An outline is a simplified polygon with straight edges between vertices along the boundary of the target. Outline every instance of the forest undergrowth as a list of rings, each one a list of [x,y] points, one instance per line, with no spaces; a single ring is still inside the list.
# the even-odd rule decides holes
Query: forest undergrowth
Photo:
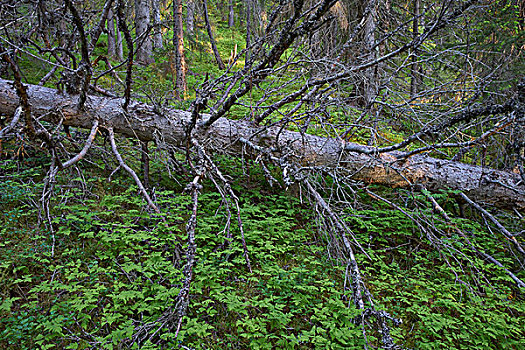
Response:
[[[53,196],[52,215],[55,235],[45,228],[39,206],[40,184],[49,159],[4,145],[4,154],[25,156],[21,161],[4,157],[1,168],[0,313],[0,347],[5,349],[98,348],[111,349],[138,348],[131,338],[137,327],[156,320],[179,292],[183,281],[183,257],[188,244],[185,229],[191,198],[180,193],[189,179],[183,174],[162,174],[162,156],[151,162],[154,199],[161,210],[160,216],[147,211],[136,187],[124,172],[111,172],[116,166],[103,157],[104,144],[100,141],[98,158],[90,164],[84,163],[81,174],[74,171],[62,173]],[[351,289],[345,283],[345,266],[331,253],[330,239],[319,233],[311,207],[297,189],[287,191],[270,187],[261,171],[248,160],[243,163],[224,158],[222,166],[228,168],[232,183],[234,192],[240,194],[241,213],[252,270],[248,271],[237,229],[232,224],[230,233],[226,225],[228,218],[220,195],[210,182],[205,182],[199,201],[199,222],[196,233],[197,254],[188,312],[180,328],[159,331],[141,344],[141,349],[174,348],[216,349],[233,348],[319,348],[342,349],[380,346],[380,335],[369,332],[364,339],[362,326],[354,321],[360,312],[352,303]],[[451,224],[442,221],[425,195],[395,190],[381,195],[404,198],[407,209],[417,202],[423,216],[447,237],[439,240],[443,246],[436,250],[437,239],[427,236],[401,212],[361,191],[359,208],[346,210],[345,220],[368,255],[357,254],[364,280],[379,310],[385,310],[403,322],[392,328],[392,335],[398,345],[414,349],[521,348],[525,321],[525,298],[505,273],[476,258],[455,228],[468,232],[475,241],[501,254],[496,258],[506,261],[505,252],[495,244],[488,229],[468,218],[457,219]],[[457,210],[449,192],[431,196],[447,210]]]

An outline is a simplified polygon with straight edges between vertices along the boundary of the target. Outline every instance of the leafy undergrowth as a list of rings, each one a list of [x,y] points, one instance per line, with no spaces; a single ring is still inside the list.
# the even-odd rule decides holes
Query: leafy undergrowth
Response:
[[[508,250],[498,245],[494,235],[475,222],[465,219],[455,219],[453,225],[444,223],[430,210],[421,212],[435,228],[435,232],[440,232],[445,236],[440,239],[433,234],[425,235],[400,211],[382,208],[374,210],[364,210],[353,213],[348,220],[354,228],[367,233],[361,237],[362,244],[374,248],[369,252],[371,260],[360,255],[359,261],[366,273],[367,286],[384,308],[403,320],[403,325],[394,331],[406,347],[418,349],[522,349],[525,332],[525,310],[524,295],[503,270],[478,258],[473,250],[456,231],[456,227],[470,237],[469,241],[478,247],[488,248],[497,259],[514,268],[519,269],[508,256]],[[447,195],[433,195],[438,199],[444,199]],[[519,271],[518,276],[524,277],[523,271]]]
[[[52,213],[55,236],[39,222],[38,202],[42,186],[37,184],[44,174],[29,162],[25,171],[12,161],[2,161],[0,236],[0,349],[67,349],[106,349],[129,348],[130,338],[138,326],[157,319],[172,306],[184,279],[182,272],[187,239],[185,229],[191,201],[176,188],[156,188],[155,197],[165,222],[144,211],[144,204],[137,191],[124,176],[108,182],[106,174],[94,173],[84,180],[71,178],[56,191]],[[176,338],[176,326],[159,330],[141,349],[177,348],[181,345],[197,349],[254,349],[293,348],[362,349],[366,342],[373,347],[378,346],[380,334],[368,331],[366,341],[361,326],[351,322],[360,313],[351,303],[351,293],[344,288],[345,268],[329,257],[323,236],[316,233],[310,209],[294,197],[266,189],[262,178],[255,174],[248,181],[234,184],[234,190],[241,195],[241,212],[253,273],[247,269],[238,229],[231,225],[232,242],[228,245],[225,212],[219,195],[208,183],[200,195],[197,231],[197,260],[191,285],[189,309]],[[523,298],[503,272],[474,257],[461,239],[436,219],[434,225],[448,234],[449,249],[438,249],[400,212],[378,205],[374,209],[351,212],[346,219],[371,258],[359,253],[359,261],[368,287],[378,306],[404,321],[391,332],[398,344],[415,349],[520,348],[525,334],[525,305]],[[491,234],[472,221],[461,219],[455,223],[480,243],[491,246]],[[505,251],[494,248],[499,259],[505,262]],[[420,213],[432,219],[432,211]]]

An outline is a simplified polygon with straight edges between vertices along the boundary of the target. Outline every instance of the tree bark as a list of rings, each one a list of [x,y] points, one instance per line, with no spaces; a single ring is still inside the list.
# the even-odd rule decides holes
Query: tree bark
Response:
[[[287,148],[293,152],[297,165],[304,167],[320,166],[332,168],[340,167],[353,174],[353,180],[393,187],[422,186],[431,191],[437,191],[449,189],[462,191],[470,198],[479,202],[505,209],[515,209],[525,212],[525,185],[520,183],[521,177],[517,174],[446,160],[442,160],[419,154],[402,161],[397,160],[398,152],[385,153],[376,156],[347,151],[349,143],[333,138],[329,138],[283,130],[278,126],[264,131],[247,121],[220,118],[208,127],[203,127],[204,121],[195,126],[192,137],[214,149],[240,155],[246,151],[245,145],[238,141],[242,138],[262,147],[271,146],[277,149]],[[139,137],[143,141],[154,141],[160,139],[169,144],[181,146],[185,145],[187,126],[191,121],[191,113],[179,110],[168,110],[165,115],[160,115],[149,105],[133,102],[129,105],[127,118],[122,108],[122,100],[102,97],[89,96],[82,111],[77,108],[78,97],[60,93],[56,90],[40,86],[28,85],[27,91],[33,115],[55,124],[63,117],[63,125],[91,129],[94,119],[98,118],[101,127],[112,127],[114,131],[133,138]],[[0,79],[0,114],[12,115],[19,105],[17,96],[12,82]],[[365,146],[355,145],[355,149]]]
[[[250,58],[250,54],[251,38],[251,0],[247,0],[245,1],[246,11],[246,48],[245,61],[248,62]]]
[[[221,58],[218,50],[216,44],[213,34],[210,21],[209,19],[207,5],[207,0],[202,0],[203,6],[207,31],[215,58],[218,66],[218,68],[222,70],[226,68]]]
[[[195,0],[188,0],[187,3],[187,8],[186,25],[186,29],[189,36],[193,36],[194,34],[194,25],[195,5]]]
[[[136,33],[138,38],[137,43],[136,58],[138,63],[145,65],[151,64],[153,60],[152,55],[152,44],[148,28],[150,24],[150,9],[148,0],[135,0],[135,15]]]
[[[154,30],[153,41],[153,45],[155,49],[162,49],[163,47],[162,29],[161,22],[160,4],[160,0],[151,0],[152,12],[153,16]]]
[[[419,69],[418,58],[419,60],[417,49],[413,50],[411,58],[412,62],[410,70],[411,82],[410,93],[410,97],[413,98],[416,96],[420,84]],[[413,0],[414,4],[414,10],[413,29],[412,27],[413,33],[414,40],[419,34],[419,27],[420,5],[420,0]]]
[[[108,0],[103,8],[99,23],[91,35],[90,49],[92,50],[94,49],[99,38],[103,31],[105,23],[106,23],[113,4],[113,0]]]
[[[182,10],[182,0],[174,0],[173,3],[174,25],[174,34],[173,38],[175,62],[176,75],[176,79],[175,94],[177,98],[184,98],[186,93],[187,88],[186,83],[186,64],[184,54],[184,40],[183,33]]]
[[[119,20],[118,16],[114,16],[114,17],[116,21],[116,59],[120,61],[124,60],[123,59],[123,46],[122,35],[120,29]]]
[[[234,25],[234,7],[233,0],[229,0],[228,10],[229,8],[228,17],[228,27],[233,27]]]
[[[366,6],[370,7],[370,11],[366,19],[364,27],[364,44],[367,57],[366,57],[368,61],[374,61],[376,57],[375,40],[376,35],[375,34],[377,25],[376,21],[377,11],[375,0],[369,0]],[[366,106],[370,107],[377,95],[378,88],[377,85],[377,79],[376,66],[368,68],[365,72],[364,91],[364,97]]]
[[[111,8],[108,13],[107,23],[108,35],[108,40],[107,53],[108,57],[115,58],[116,56],[116,49],[117,45],[116,41],[115,24],[115,17],[113,12]]]

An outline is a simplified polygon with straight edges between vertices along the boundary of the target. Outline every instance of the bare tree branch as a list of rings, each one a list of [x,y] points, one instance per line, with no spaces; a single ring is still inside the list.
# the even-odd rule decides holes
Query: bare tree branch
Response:
[[[122,157],[118,151],[115,141],[113,128],[108,126],[109,138],[113,152],[119,163],[121,167],[125,169],[132,177],[137,185],[141,193],[147,202],[150,207],[158,214],[160,214],[160,210],[158,208],[153,202],[150,197],[134,170],[129,167],[124,161]]]

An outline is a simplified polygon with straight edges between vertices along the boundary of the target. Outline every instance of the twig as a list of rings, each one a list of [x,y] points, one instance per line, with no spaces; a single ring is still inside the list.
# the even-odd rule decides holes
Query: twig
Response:
[[[365,307],[364,302],[363,302],[361,286],[362,282],[353,250],[347,238],[346,233],[351,233],[344,223],[340,220],[321,196],[312,186],[309,181],[305,180],[303,182],[316,201],[323,209],[333,221],[343,240],[344,245],[349,255],[348,265],[351,267],[352,275],[352,284],[354,303],[362,311]],[[367,257],[371,259],[360,244],[357,241],[353,235],[351,236],[356,244]]]
[[[348,269],[350,269],[352,292],[355,306],[362,311],[361,315],[355,318],[353,322],[360,322],[363,326],[363,334],[366,340],[366,331],[364,327],[365,320],[373,316],[378,320],[380,329],[379,331],[382,335],[381,340],[385,349],[399,349],[390,334],[391,330],[387,323],[390,319],[396,327],[402,322],[384,311],[377,311],[373,305],[372,298],[365,286],[360,273],[359,268],[353,250],[345,232],[351,234],[351,232],[344,222],[334,213],[330,207],[317,191],[313,187],[306,178],[303,182],[316,201],[328,215],[332,220],[337,231],[341,234],[345,248],[349,256],[347,263],[346,277],[348,277]],[[366,296],[371,306],[366,307],[362,295]],[[359,243],[356,242],[365,255],[370,258],[366,253]]]
[[[514,235],[507,230],[494,216],[489,213],[478,204],[473,201],[463,193],[460,193],[461,198],[462,198],[474,208],[479,211],[491,221],[492,221],[501,233],[514,244],[515,248],[520,252],[523,257],[525,257],[525,252],[523,248],[516,239]],[[525,259],[524,262],[525,264]]]
[[[114,132],[112,127],[108,127],[109,138],[113,152],[117,159],[121,167],[125,169],[133,178],[138,186],[140,191],[150,207],[158,214],[160,214],[160,210],[158,208],[153,202],[136,173],[125,163],[117,148],[114,137]]]
[[[237,197],[231,188],[230,184],[210,157],[206,153],[203,147],[199,145],[198,140],[192,139],[192,143],[199,151],[199,152],[209,165],[211,169],[219,178],[224,184],[224,187],[233,201],[235,205],[237,213],[237,221],[239,229],[241,235],[241,239],[243,247],[243,254],[249,270],[251,274],[252,272],[251,264],[250,262],[247,245],[246,243],[240,209]]]
[[[63,164],[60,164],[55,147],[50,149],[52,159],[50,168],[48,172],[46,180],[44,182],[44,187],[41,198],[41,204],[52,238],[51,256],[54,256],[54,252],[56,240],[51,218],[49,204],[52,195],[58,172],[73,165],[82,159],[92,145],[93,141],[96,136],[99,122],[95,120],[90,133],[82,150],[74,157]]]
[[[72,0],[65,0],[65,4],[69,9],[73,17],[73,21],[79,33],[80,37],[80,42],[81,56],[82,58],[81,63],[77,71],[77,74],[81,72],[82,79],[81,81],[80,94],[78,104],[79,109],[83,108],[86,101],[90,82],[92,75],[92,67],[90,61],[89,54],[88,45],[84,28],[84,24],[75,6],[73,5]]]
[[[63,166],[61,167],[65,168],[69,167],[83,158],[91,147],[97,133],[99,124],[98,120],[94,120],[92,128],[90,134],[86,140],[86,142],[83,148],[77,155],[61,165]]]
[[[8,126],[7,125],[4,129],[0,130],[0,138],[2,138],[14,128],[17,124],[19,120],[22,113],[22,108],[20,105],[16,110],[11,121]]]
[[[515,282],[520,288],[525,288],[525,283],[510,271],[504,267],[502,263],[490,255],[478,249],[458,227],[454,224],[453,224],[451,219],[444,210],[437,202],[428,192],[429,191],[424,191],[425,196],[430,200],[434,208],[448,223],[452,224],[456,232],[467,241],[467,242],[474,250],[478,254],[504,270]],[[465,195],[461,193],[462,197],[466,200],[478,210],[484,211],[484,209],[480,207],[476,203],[472,201]],[[502,229],[508,232],[508,231],[498,222]],[[490,219],[491,215],[486,212],[486,214]],[[493,219],[497,222],[495,218]]]

